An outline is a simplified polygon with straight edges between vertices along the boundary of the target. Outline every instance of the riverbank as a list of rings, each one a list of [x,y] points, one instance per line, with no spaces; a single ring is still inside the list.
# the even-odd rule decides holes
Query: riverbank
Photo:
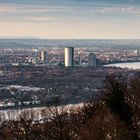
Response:
[[[131,69],[136,70],[140,70],[140,62],[129,62],[131,63],[128,62],[126,63],[116,63],[112,64],[104,65],[104,67],[117,67]]]

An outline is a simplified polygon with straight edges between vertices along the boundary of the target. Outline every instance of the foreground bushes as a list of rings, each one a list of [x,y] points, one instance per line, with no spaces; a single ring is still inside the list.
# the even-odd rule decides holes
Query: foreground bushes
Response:
[[[35,115],[34,117],[34,112],[30,113],[28,111],[21,114],[19,121],[6,121],[1,123],[0,130],[0,140],[139,140],[140,138],[140,79],[136,78],[129,80],[124,79],[121,77],[117,76],[108,76],[105,82],[105,86],[100,96],[93,100],[88,103],[85,103],[82,107],[76,108],[71,108],[59,107],[55,106],[48,108],[44,109],[41,114],[42,120],[40,121],[34,121]]]

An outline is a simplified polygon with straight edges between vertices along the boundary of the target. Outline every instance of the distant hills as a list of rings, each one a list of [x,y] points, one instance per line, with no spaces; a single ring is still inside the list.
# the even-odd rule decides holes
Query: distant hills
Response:
[[[113,47],[115,48],[136,49],[140,49],[140,39],[120,39],[116,40],[112,39],[113,40],[106,39],[108,40],[102,39],[49,39],[31,38],[27,38],[29,39],[23,38],[0,38],[0,48],[32,48],[49,47],[62,47],[62,48],[66,46],[83,47],[89,47],[106,48],[104,47],[109,48]]]

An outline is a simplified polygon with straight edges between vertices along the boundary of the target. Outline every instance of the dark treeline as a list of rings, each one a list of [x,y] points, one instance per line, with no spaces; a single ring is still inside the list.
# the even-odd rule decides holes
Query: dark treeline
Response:
[[[17,121],[14,120],[1,122],[0,129],[0,140],[139,140],[140,138],[140,78],[126,79],[120,76],[114,76],[112,75],[107,77],[101,94],[93,100],[89,102],[84,104],[82,107],[76,108],[57,107],[57,100],[56,102],[56,106],[46,108],[46,109],[42,110],[41,115],[42,120],[35,121],[35,117],[34,112],[29,112],[27,111],[22,113]]]

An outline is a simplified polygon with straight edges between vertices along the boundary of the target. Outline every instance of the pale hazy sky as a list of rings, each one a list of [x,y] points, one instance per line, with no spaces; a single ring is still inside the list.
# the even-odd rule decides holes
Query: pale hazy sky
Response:
[[[104,38],[108,39],[131,38],[140,39],[140,0],[0,0],[0,36],[8,37],[15,36],[21,36],[51,38],[57,38],[55,39],[64,38],[70,38],[74,39],[78,38],[87,39],[100,39]]]

